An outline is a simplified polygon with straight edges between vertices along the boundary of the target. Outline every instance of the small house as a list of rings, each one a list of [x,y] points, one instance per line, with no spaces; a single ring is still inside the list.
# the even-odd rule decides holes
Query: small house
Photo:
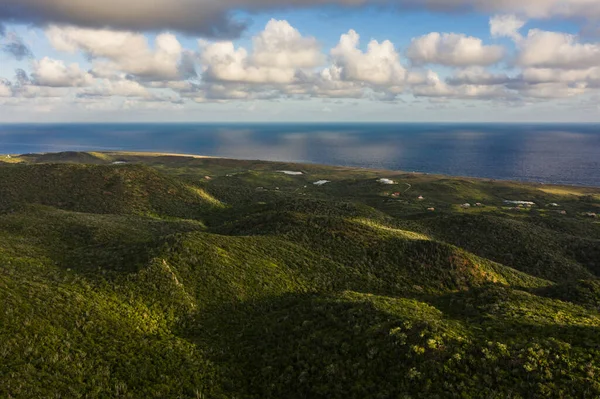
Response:
[[[293,171],[283,170],[279,170],[278,173],[282,173],[287,175],[296,176],[303,175],[303,172],[299,171]]]
[[[317,186],[322,186],[328,183],[330,183],[330,181],[326,180],[320,180],[313,183],[313,184]]]
[[[518,205],[530,207],[535,205],[535,203],[531,201],[520,201],[504,200],[504,203],[507,204]]]

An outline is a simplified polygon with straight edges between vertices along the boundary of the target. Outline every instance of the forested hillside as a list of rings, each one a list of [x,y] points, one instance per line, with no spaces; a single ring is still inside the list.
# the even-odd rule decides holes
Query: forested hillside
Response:
[[[0,398],[390,398],[600,398],[600,218],[600,189],[529,184],[375,170],[135,153],[64,153],[0,157]]]

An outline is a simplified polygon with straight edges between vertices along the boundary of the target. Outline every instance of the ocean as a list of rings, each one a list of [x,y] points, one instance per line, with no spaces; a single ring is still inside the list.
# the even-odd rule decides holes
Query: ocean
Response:
[[[184,153],[234,158],[313,163],[452,175],[572,185],[600,186],[600,124],[338,124],[293,124],[12,124],[0,125],[0,154],[12,154],[65,151],[118,150]]]

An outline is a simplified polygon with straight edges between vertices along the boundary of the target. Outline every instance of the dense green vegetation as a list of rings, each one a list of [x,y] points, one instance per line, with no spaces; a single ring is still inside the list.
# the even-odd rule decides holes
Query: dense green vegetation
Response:
[[[0,163],[0,398],[471,398],[600,397],[600,220],[589,215],[600,211],[600,189],[539,185],[383,171],[136,153],[63,153],[10,157],[10,163]],[[515,209],[503,200],[531,200],[537,205]],[[376,180],[383,177],[393,179],[397,185],[383,185]],[[287,175],[282,170],[301,171],[303,175]],[[313,185],[317,180],[330,180],[323,186]]]

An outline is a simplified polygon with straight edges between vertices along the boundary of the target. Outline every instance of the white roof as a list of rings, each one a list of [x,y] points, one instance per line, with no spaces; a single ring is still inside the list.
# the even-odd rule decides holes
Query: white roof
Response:
[[[535,203],[530,201],[518,201],[504,200],[504,203],[510,204],[523,205],[535,205]]]
[[[295,171],[280,170],[276,172],[287,174],[285,175],[303,175],[303,172]]]

